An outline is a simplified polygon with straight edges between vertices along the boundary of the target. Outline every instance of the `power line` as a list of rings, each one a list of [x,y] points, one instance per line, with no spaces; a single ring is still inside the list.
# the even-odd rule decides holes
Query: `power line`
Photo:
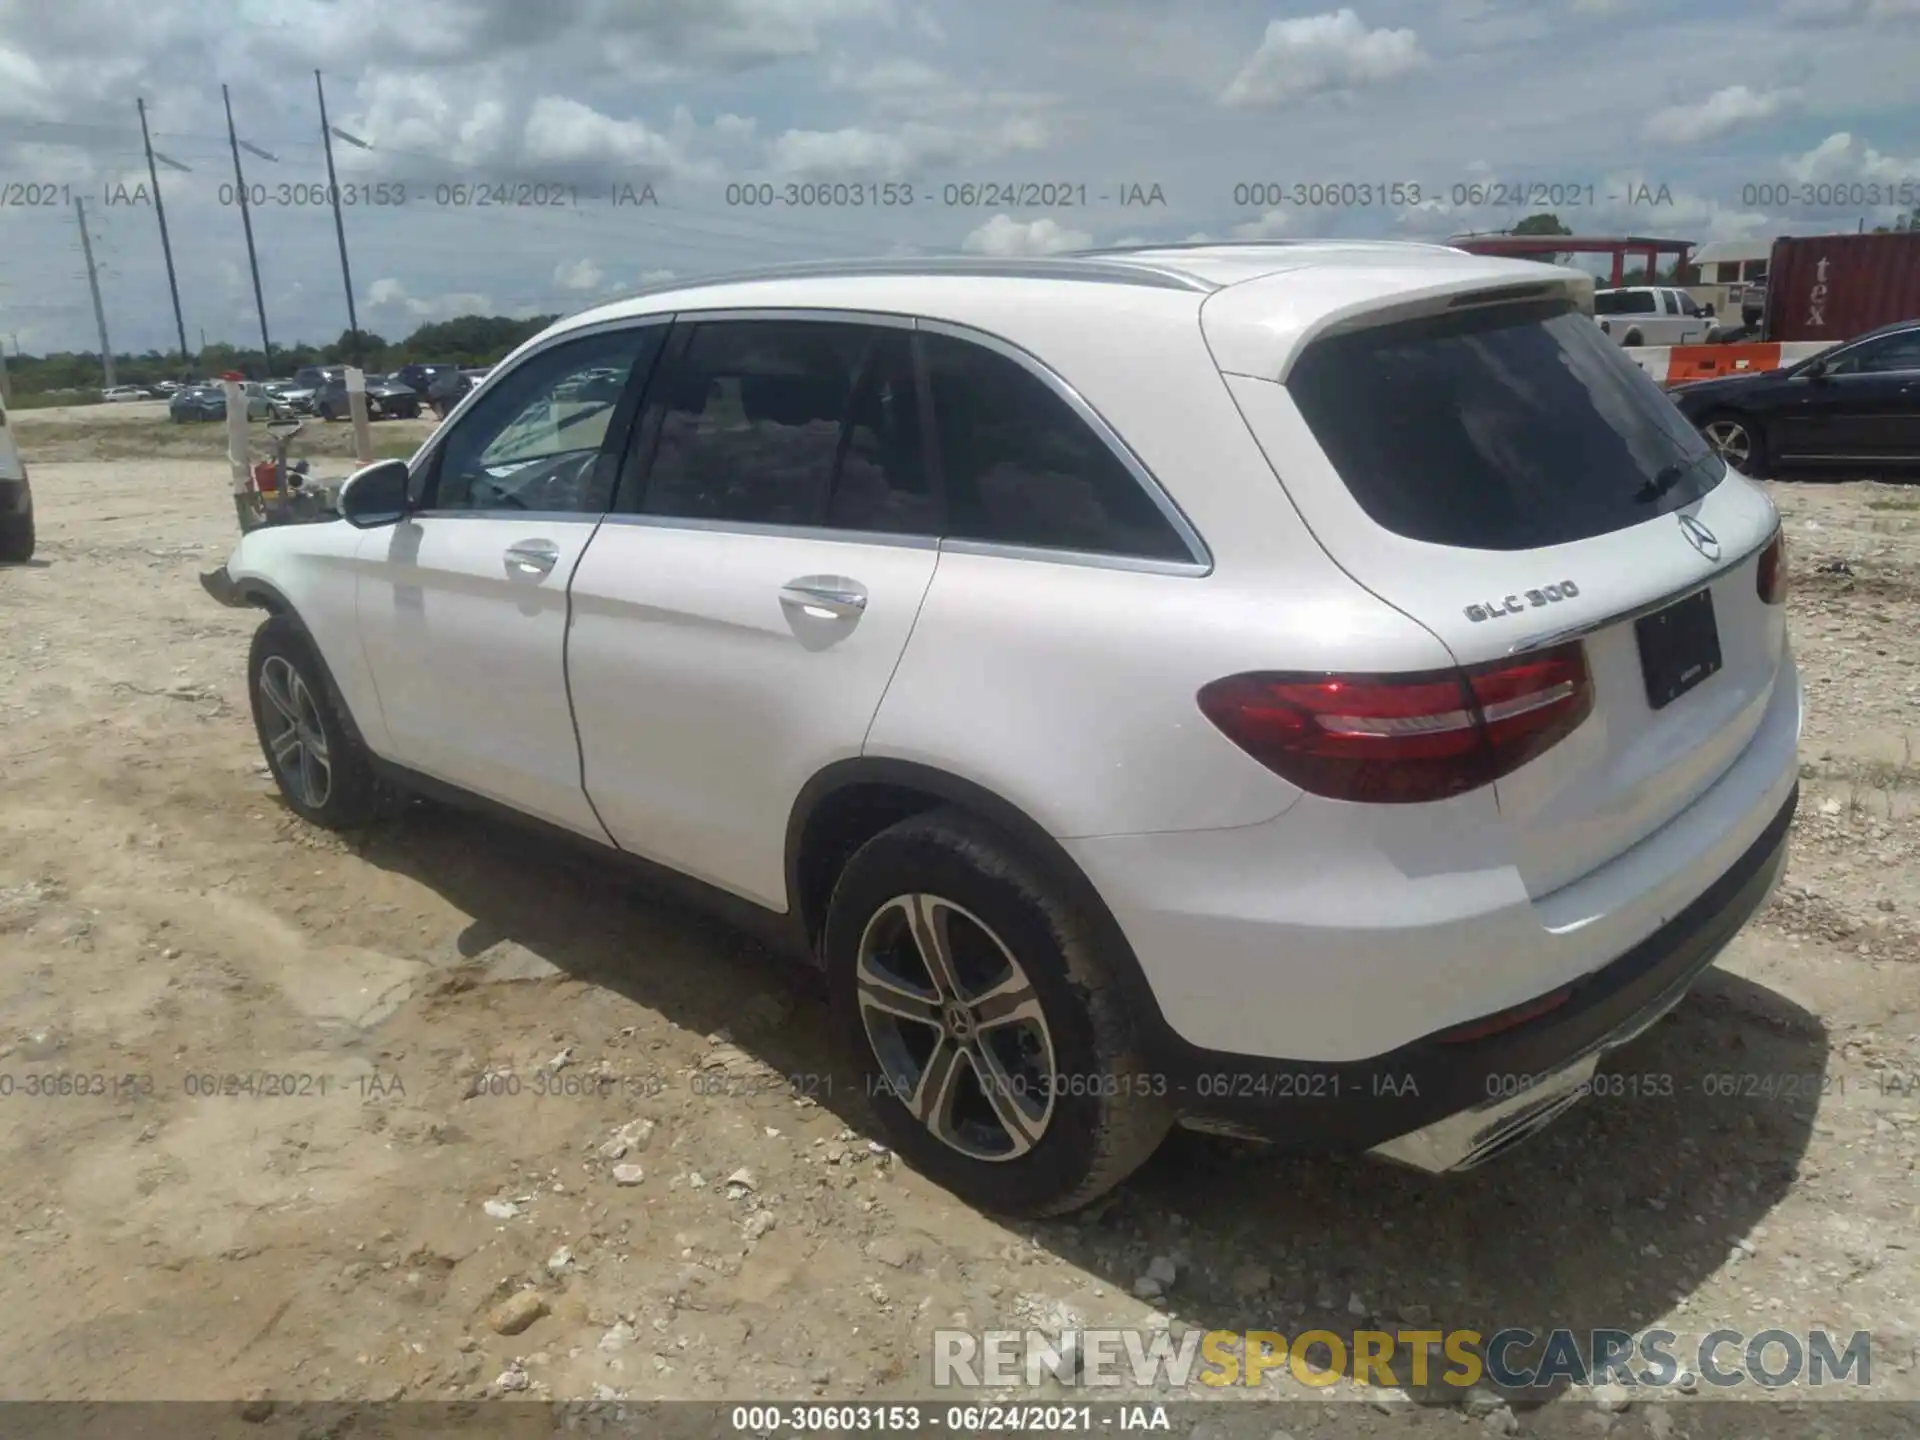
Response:
[[[146,157],[153,193],[168,281],[183,366],[190,366],[191,362],[187,346],[182,310],[177,279],[155,159],[148,130],[144,98],[137,98],[137,105]]]
[[[222,92],[226,113],[229,140],[232,148],[236,182],[262,339],[262,353],[270,376],[271,373],[271,350],[259,270],[245,183],[240,160],[240,147],[234,127],[229,89],[223,83]]]

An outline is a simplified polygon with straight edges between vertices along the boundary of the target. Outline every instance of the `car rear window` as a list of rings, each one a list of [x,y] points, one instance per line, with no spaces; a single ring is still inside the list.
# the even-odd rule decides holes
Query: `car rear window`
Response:
[[[1594,296],[1594,308],[1597,315],[1652,314],[1657,310],[1654,294],[1649,291],[1622,290],[1618,291],[1597,291]]]
[[[1381,527],[1409,538],[1456,547],[1509,551],[1566,543],[1620,530],[1692,503],[1717,485],[1726,468],[1649,377],[1570,302],[1503,305],[1379,326],[1322,339],[1303,352],[1286,384],[1314,434],[1361,508]]]

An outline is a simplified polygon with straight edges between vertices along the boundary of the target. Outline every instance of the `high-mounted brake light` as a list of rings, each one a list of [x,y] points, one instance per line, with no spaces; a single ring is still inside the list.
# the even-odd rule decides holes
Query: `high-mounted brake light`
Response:
[[[1757,568],[1757,593],[1762,602],[1773,606],[1785,602],[1788,578],[1785,532],[1783,527],[1777,531],[1760,555]]]
[[[1517,658],[1464,669],[1398,676],[1244,673],[1210,683],[1197,696],[1200,709],[1227,737],[1270,770],[1315,795],[1364,803],[1419,803],[1443,799],[1483,786],[1529,762],[1577,728],[1591,712],[1594,690],[1583,646],[1577,641]]]

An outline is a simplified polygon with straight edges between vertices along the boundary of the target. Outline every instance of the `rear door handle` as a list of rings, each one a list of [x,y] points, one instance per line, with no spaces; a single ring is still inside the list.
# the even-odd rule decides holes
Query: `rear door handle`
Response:
[[[868,601],[867,590],[856,581],[842,576],[806,576],[791,581],[780,588],[780,599],[783,604],[807,609],[822,610],[843,618],[851,618],[863,613]]]
[[[508,570],[543,575],[550,573],[559,560],[559,549],[553,542],[544,540],[528,540],[509,546],[504,553],[504,562]]]

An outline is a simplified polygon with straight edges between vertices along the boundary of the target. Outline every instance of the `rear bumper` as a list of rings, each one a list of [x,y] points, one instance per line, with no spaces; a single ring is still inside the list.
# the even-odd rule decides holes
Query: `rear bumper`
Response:
[[[1320,1151],[1369,1150],[1428,1171],[1466,1168],[1536,1128],[1575,1100],[1604,1054],[1634,1038],[1677,1005],[1700,974],[1767,899],[1786,867],[1788,833],[1798,798],[1797,783],[1762,832],[1723,874],[1679,914],[1613,962],[1569,985],[1552,1009],[1476,1039],[1452,1038],[1459,1026],[1359,1062],[1296,1062],[1200,1050],[1160,1025],[1149,1039],[1150,1072],[1189,1120],[1205,1128],[1275,1140],[1293,1148]]]
[[[1238,829],[1075,840],[1062,843],[1106,903],[1135,961],[1125,980],[1156,1086],[1193,1123],[1317,1150],[1372,1149],[1450,1120],[1446,1129],[1401,1146],[1396,1158],[1459,1162],[1488,1142],[1482,1132],[1525,1117],[1529,1105],[1579,1090],[1580,1068],[1659,1018],[1765,900],[1785,865],[1787,832],[1797,799],[1802,687],[1786,657],[1755,734],[1725,773],[1667,825],[1588,876],[1546,896],[1529,896],[1492,797],[1481,792],[1426,807],[1362,807],[1305,799],[1273,823]],[[1461,1034],[1501,1021],[1477,1041]]]

